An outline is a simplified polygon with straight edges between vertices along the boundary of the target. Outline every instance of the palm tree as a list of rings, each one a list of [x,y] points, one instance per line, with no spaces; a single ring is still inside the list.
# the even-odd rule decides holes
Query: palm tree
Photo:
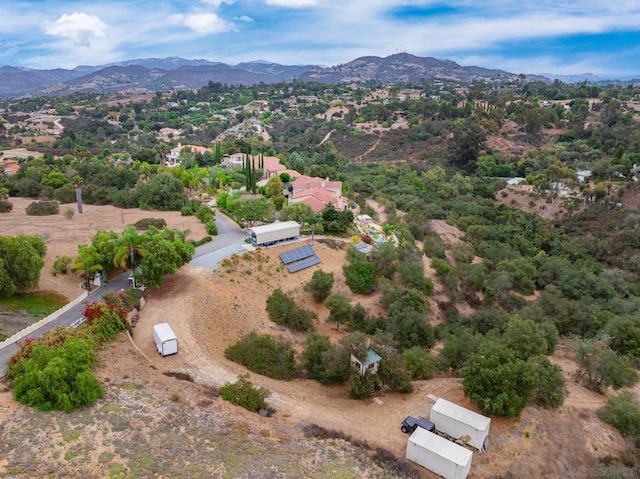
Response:
[[[158,154],[161,166],[165,166],[167,154],[171,151],[171,148],[165,143],[160,143],[154,147],[156,154]]]
[[[114,256],[114,267],[125,268],[128,262],[132,270],[135,270],[135,262],[136,256],[141,257],[145,256],[146,252],[142,244],[143,238],[140,234],[139,236],[134,226],[127,226],[123,231],[121,237],[118,238],[116,250]]]
[[[76,196],[78,212],[81,214],[83,213],[82,204],[82,195],[83,179],[79,175],[75,175],[72,179],[72,182],[76,192]]]
[[[80,245],[78,249],[79,254],[75,261],[72,271],[81,276],[84,276],[84,281],[85,287],[89,292],[91,288],[90,283],[90,278],[97,272],[102,270],[103,268],[101,264],[103,259],[101,254],[97,252],[96,248],[92,245]]]

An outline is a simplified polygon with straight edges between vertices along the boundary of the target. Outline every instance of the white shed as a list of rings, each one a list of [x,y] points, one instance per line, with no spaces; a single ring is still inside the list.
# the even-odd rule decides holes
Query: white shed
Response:
[[[442,432],[457,439],[467,437],[467,444],[479,450],[484,451],[488,445],[488,437],[491,419],[482,415],[444,399],[439,398],[431,409],[430,417],[430,421],[436,425],[437,430]]]
[[[248,231],[251,241],[254,246],[267,246],[290,240],[297,239],[300,235],[300,225],[294,221],[284,221],[265,225],[252,227]]]
[[[470,472],[472,457],[473,453],[469,450],[420,427],[417,427],[408,440],[406,454],[406,458],[438,474],[446,479],[465,479]]]

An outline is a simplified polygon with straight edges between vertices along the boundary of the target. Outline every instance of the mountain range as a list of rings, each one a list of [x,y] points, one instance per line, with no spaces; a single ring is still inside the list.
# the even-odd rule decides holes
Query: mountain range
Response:
[[[330,67],[315,65],[283,65],[261,60],[232,65],[200,59],[189,60],[177,57],[138,59],[97,66],[82,65],[70,70],[62,69],[41,70],[8,66],[0,67],[0,99],[26,95],[43,95],[62,96],[77,92],[149,92],[199,88],[211,81],[229,85],[247,85],[294,80],[333,83],[369,82],[396,83],[414,83],[430,79],[445,79],[464,81],[513,78],[518,75],[504,71],[472,66],[462,66],[451,60],[441,60],[430,57],[419,57],[404,52],[385,57],[367,56],[358,58],[348,63]],[[527,75],[527,79],[549,81],[545,76]]]

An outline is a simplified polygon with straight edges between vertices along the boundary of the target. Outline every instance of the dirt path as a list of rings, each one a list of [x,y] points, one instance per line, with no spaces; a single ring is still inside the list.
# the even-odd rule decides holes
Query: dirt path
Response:
[[[360,161],[366,156],[375,150],[378,146],[381,140],[382,134],[379,132],[376,140],[374,144],[366,151],[362,154],[357,157],[355,161]]]
[[[327,141],[328,141],[332,133],[336,131],[334,128],[327,133],[317,146],[321,146],[322,145]]]

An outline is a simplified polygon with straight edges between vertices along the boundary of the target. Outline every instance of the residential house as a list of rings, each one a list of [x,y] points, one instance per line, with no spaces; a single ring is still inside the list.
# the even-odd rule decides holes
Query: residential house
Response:
[[[363,360],[358,359],[351,353],[351,366],[355,368],[359,373],[360,375],[364,376],[368,372],[374,374],[378,372],[379,364],[382,358],[374,351],[368,347],[367,351],[366,356]]]
[[[261,159],[260,155],[250,155],[250,160],[255,168],[258,169],[262,166],[263,174],[263,179],[268,179],[274,176],[279,176],[282,172],[292,170],[287,170],[286,166],[282,165],[279,158],[274,156],[263,156]],[[228,168],[240,168],[244,167],[246,155],[242,153],[235,153],[228,155],[224,155],[222,162],[222,166]]]
[[[345,210],[346,203],[342,195],[342,182],[302,175],[299,175],[290,182],[293,190],[289,197],[289,203],[303,202],[311,206],[312,210],[318,213],[325,209],[329,204],[333,205],[337,210]]]
[[[181,145],[179,142],[178,146],[170,150],[166,157],[166,166],[171,167],[178,166],[180,162],[179,160],[180,154],[183,150],[188,149],[194,154],[198,153],[205,156],[205,152],[211,154],[211,150],[207,148],[202,146],[190,145]]]

